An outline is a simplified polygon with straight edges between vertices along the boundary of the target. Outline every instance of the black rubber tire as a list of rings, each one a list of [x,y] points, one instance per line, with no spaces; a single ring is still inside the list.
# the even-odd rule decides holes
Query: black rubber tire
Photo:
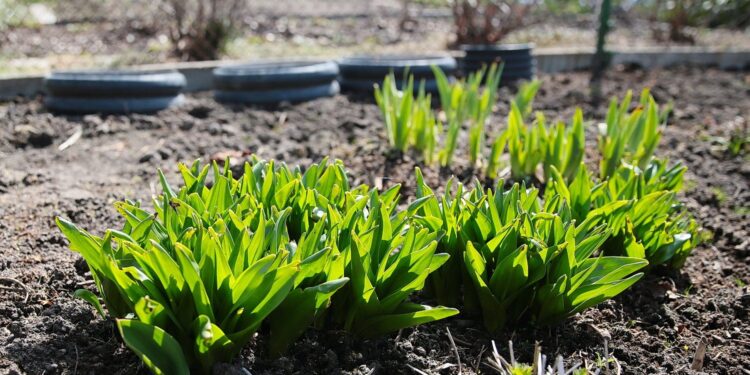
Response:
[[[405,70],[408,68],[408,73],[416,78],[434,78],[431,67],[434,65],[442,69],[448,75],[452,75],[456,69],[456,60],[449,56],[417,55],[374,55],[370,56],[357,56],[345,58],[339,61],[339,68],[341,76],[344,80],[351,79],[376,79],[381,80],[392,71],[397,78],[403,78]]]
[[[532,67],[536,68],[536,60],[531,58],[522,59],[516,60],[508,60],[498,61],[490,60],[474,59],[466,58],[461,60],[459,66],[470,66],[481,67],[483,64],[488,66],[494,63],[502,63],[504,67],[504,70],[514,70]]]
[[[536,65],[524,67],[518,68],[504,68],[501,76],[510,76],[526,74],[534,74],[536,71]],[[463,65],[462,63],[461,67],[462,71],[468,75],[470,73],[479,71],[482,69],[482,65]]]
[[[133,98],[97,98],[63,97],[49,96],[45,98],[45,106],[52,112],[80,114],[96,113],[115,114],[144,113],[153,113],[181,103],[184,99],[181,94],[176,96]]]
[[[234,91],[245,91],[316,86],[328,83],[336,79],[339,73],[338,67],[335,62],[317,61],[267,61],[256,63],[222,67],[213,70],[214,85],[217,90]]]
[[[45,78],[45,86],[48,93],[54,97],[123,98],[169,97],[178,95],[186,85],[186,80],[183,74],[176,71],[71,71],[69,72],[54,72]]]
[[[500,56],[510,59],[515,57],[522,58],[527,56],[531,56],[534,45],[532,44],[501,44],[499,45],[463,45],[459,48],[465,52],[466,57],[487,58],[491,59]]]
[[[508,77],[501,79],[499,85],[502,86],[520,81],[525,80],[525,81],[529,81],[533,80],[537,76],[533,75],[529,75],[531,76],[526,76]]]
[[[464,75],[480,70],[484,65],[488,65],[494,62],[501,62],[504,64],[501,79],[501,84],[514,81],[521,79],[533,79],[536,69],[536,63],[532,52],[533,44],[510,44],[508,45],[465,45],[460,47],[467,53],[461,62],[461,69]]]
[[[525,75],[530,75],[535,74],[536,68],[533,64],[532,66],[517,68],[504,68],[502,72],[501,78],[506,77],[517,76],[527,74]],[[462,65],[462,71],[469,73],[481,70],[482,65]]]
[[[341,81],[341,88],[343,91],[360,92],[374,92],[374,85],[376,84],[382,85],[382,80],[359,80],[361,79],[353,80],[348,79]],[[424,83],[425,93],[438,93],[438,87],[437,82],[434,80],[425,80]],[[418,91],[420,83],[415,78],[414,87],[415,94]],[[397,80],[396,84],[399,89],[402,89],[404,85],[402,80]]]
[[[525,74],[523,75],[505,76],[501,78],[499,84],[503,85],[510,82],[515,82],[521,80],[532,80],[536,77],[535,76],[534,74]]]
[[[322,97],[326,97],[336,95],[340,90],[337,80],[320,85],[298,88],[292,88],[273,90],[259,90],[237,91],[216,90],[214,93],[215,100],[222,103],[233,104],[277,105],[283,102],[296,103],[307,101]]]

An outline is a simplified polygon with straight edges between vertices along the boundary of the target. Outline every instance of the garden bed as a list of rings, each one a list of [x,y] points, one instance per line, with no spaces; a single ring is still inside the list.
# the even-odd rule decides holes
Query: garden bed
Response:
[[[188,97],[185,106],[154,115],[58,117],[48,114],[37,100],[0,104],[0,331],[0,372],[39,374],[74,373],[147,374],[137,358],[123,346],[113,324],[96,316],[89,304],[70,296],[75,289],[92,286],[80,257],[69,250],[53,219],[61,214],[95,233],[121,225],[111,203],[133,197],[146,202],[159,191],[155,168],[163,168],[171,181],[178,181],[176,162],[204,158],[241,157],[250,153],[304,166],[328,156],[344,160],[354,182],[380,186],[403,183],[402,196],[413,198],[415,160],[408,155],[401,159],[389,152],[379,112],[369,98],[349,98],[342,96],[271,110],[225,107],[214,102],[208,93]],[[457,360],[446,329],[453,335],[464,373],[490,371],[483,364],[494,337],[503,355],[507,352],[507,341],[513,339],[517,359],[530,360],[535,341],[540,341],[547,356],[563,355],[571,362],[596,359],[604,353],[604,340],[626,373],[688,373],[697,346],[703,338],[709,345],[703,371],[730,375],[750,371],[750,290],[744,285],[750,281],[750,162],[744,157],[731,157],[716,148],[711,138],[725,136],[730,123],[750,119],[750,77],[747,73],[683,68],[664,71],[611,72],[604,85],[605,95],[623,95],[625,90],[650,86],[658,102],[674,101],[675,112],[656,153],[687,165],[685,202],[712,239],[697,248],[680,272],[657,270],[623,294],[551,328],[509,328],[497,337],[489,336],[478,321],[450,319],[374,340],[355,340],[340,332],[309,332],[290,349],[286,357],[270,360],[265,352],[262,333],[243,352],[237,364],[249,368],[253,374],[292,373],[415,373],[409,366],[431,373],[458,373]],[[586,73],[542,76],[543,85],[534,105],[551,119],[571,117],[575,106],[582,106],[587,120],[603,120],[607,102],[595,107],[589,104]],[[468,165],[463,139],[451,171],[424,167],[428,185],[441,187],[453,173],[467,183],[475,173]],[[503,88],[497,114],[506,115],[510,92]],[[82,137],[60,152],[59,146],[78,132]],[[496,134],[504,120],[500,116],[492,121],[490,134]],[[594,147],[593,126],[587,130],[590,149]]]

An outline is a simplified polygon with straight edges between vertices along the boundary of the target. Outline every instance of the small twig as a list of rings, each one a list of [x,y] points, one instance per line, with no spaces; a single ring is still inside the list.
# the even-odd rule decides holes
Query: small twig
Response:
[[[615,362],[616,375],[621,375],[622,371],[622,367],[618,359],[613,356],[614,364]]]
[[[707,346],[707,342],[705,338],[702,338],[698,345],[692,362],[691,369],[695,371],[701,371],[703,367]]]
[[[477,358],[473,367],[474,372],[477,373],[478,373],[479,369],[479,367],[481,364],[482,356],[485,351],[486,351],[486,347],[483,345]]]
[[[414,367],[408,364],[406,366],[412,370],[413,371],[420,375],[430,375],[425,372]]]
[[[446,330],[453,350],[457,360],[458,368],[458,375],[462,374],[462,366],[460,357],[459,352],[451,333],[448,327],[446,327]]]
[[[556,359],[556,363],[557,373],[560,374],[566,374],[563,358],[561,355],[558,355]]]
[[[609,358],[608,338],[606,336],[602,339],[604,340],[604,344],[605,364],[605,374],[609,375],[610,373]]]
[[[19,286],[20,286],[20,288],[16,288],[0,286],[0,289],[5,290],[13,290],[15,291],[22,290],[25,292],[25,296],[23,302],[26,303],[30,294],[29,288],[23,283],[17,279],[4,277],[0,277],[0,282],[8,282],[13,283]]]
[[[401,328],[398,332],[396,337],[394,341],[394,348],[396,347],[401,338],[402,332],[403,331]]]
[[[77,345],[75,345],[74,348],[75,350],[76,360],[74,368],[74,375],[78,374],[77,373],[77,369],[79,361],[79,355],[77,347]]]
[[[533,375],[544,375],[545,366],[545,359],[541,352],[541,346],[539,342],[535,342],[533,359],[532,370]]]
[[[84,287],[90,285],[92,285],[96,282],[93,280],[83,280],[85,281],[78,282],[77,285],[79,287]]]
[[[492,359],[487,359],[487,363],[496,370],[502,374],[504,367],[509,367],[509,365],[499,353],[496,344],[494,340],[491,341],[492,347]]]
[[[450,369],[451,368],[456,367],[458,366],[452,363],[445,363],[441,365],[431,369],[431,372],[436,373],[438,373],[446,369]]]
[[[454,337],[455,342],[464,346],[471,346],[471,344],[466,341],[461,339],[458,337]]]
[[[609,364],[610,358],[608,343],[611,338],[609,331],[605,329],[601,329],[592,324],[587,325],[598,334],[602,337],[603,341],[604,350],[605,368],[605,374],[610,375],[610,368]]]
[[[583,365],[582,362],[576,362],[575,364],[568,369],[566,370],[568,371],[564,372],[565,375],[569,375],[574,373]],[[559,357],[561,357],[560,355]],[[564,370],[564,367],[563,368]]]
[[[73,134],[66,140],[61,144],[57,147],[59,151],[63,151],[68,148],[74,144],[81,138],[82,134],[82,128],[79,124],[79,126],[77,126]]]

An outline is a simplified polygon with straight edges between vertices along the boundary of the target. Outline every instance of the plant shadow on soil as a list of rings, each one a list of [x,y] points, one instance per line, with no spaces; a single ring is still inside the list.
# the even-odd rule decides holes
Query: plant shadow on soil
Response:
[[[185,106],[152,115],[108,116],[54,116],[45,112],[38,101],[19,100],[0,105],[0,156],[0,278],[17,280],[28,288],[28,294],[12,282],[2,281],[0,291],[0,373],[102,373],[119,374],[148,373],[135,356],[123,346],[111,322],[100,319],[90,307],[70,295],[77,287],[93,288],[81,258],[69,251],[52,218],[63,214],[96,234],[121,225],[111,203],[127,197],[147,203],[155,192],[156,168],[162,168],[175,186],[180,179],[174,164],[201,158],[205,160],[252,154],[304,166],[328,156],[344,160],[353,182],[385,187],[401,182],[403,199],[413,199],[418,158],[408,152],[401,158],[389,157],[377,107],[369,101],[341,96],[271,109],[227,107],[214,103],[209,94],[190,95]],[[725,136],[726,123],[750,118],[750,76],[745,72],[724,72],[712,69],[681,68],[658,71],[612,71],[604,82],[604,94],[622,96],[627,87],[637,91],[648,85],[660,103],[675,101],[675,112],[656,153],[689,166],[683,200],[694,216],[713,238],[697,248],[680,272],[657,268],[624,294],[551,327],[510,327],[494,337],[486,333],[479,321],[462,317],[429,324],[374,340],[357,340],[342,332],[309,331],[279,359],[267,358],[262,331],[235,362],[217,372],[232,373],[245,366],[254,374],[368,374],[415,373],[409,366],[429,373],[458,374],[457,360],[447,329],[455,340],[464,373],[493,373],[485,364],[493,338],[507,359],[507,340],[513,340],[516,358],[528,361],[538,340],[548,358],[563,354],[568,364],[602,357],[604,339],[625,373],[693,373],[689,370],[697,344],[705,339],[709,347],[703,371],[727,375],[746,372],[750,361],[750,292],[745,284],[750,282],[749,252],[750,215],[741,210],[750,200],[750,163],[741,156],[734,158],[714,149],[704,136]],[[586,73],[542,76],[543,84],[534,105],[551,119],[570,119],[576,106],[582,106],[587,119],[603,120],[607,103],[593,108],[588,102]],[[427,183],[440,193],[451,175],[468,184],[476,174],[464,154],[467,140],[461,137],[455,164],[449,169],[422,167]],[[487,134],[498,134],[511,92],[502,88],[497,117],[491,122]],[[59,151],[56,147],[80,127],[84,136],[66,151]],[[35,148],[27,135],[45,133],[49,144]],[[595,148],[594,124],[586,129],[589,152]],[[719,200],[716,189],[727,193]]]

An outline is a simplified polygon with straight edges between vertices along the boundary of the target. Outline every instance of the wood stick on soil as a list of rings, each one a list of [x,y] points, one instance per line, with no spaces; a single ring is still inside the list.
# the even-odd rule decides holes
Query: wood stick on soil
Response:
[[[608,339],[605,335],[605,337],[603,337],[604,352],[605,358],[605,374],[610,375],[610,371],[609,360],[610,360],[608,344]]]
[[[17,291],[22,290],[26,293],[25,294],[23,302],[26,303],[30,294],[29,288],[23,283],[17,279],[4,277],[0,277],[0,282],[7,282],[15,284],[21,288],[8,287],[0,286],[0,289],[7,290],[12,290]]]
[[[479,369],[479,367],[481,364],[482,357],[486,349],[485,346],[482,346],[482,347],[476,361],[475,362],[473,366],[473,369],[475,373],[478,373]]]
[[[546,359],[541,353],[541,346],[539,342],[535,342],[533,359],[532,370],[533,375],[543,375],[546,367]]]
[[[556,359],[556,365],[557,373],[560,374],[564,374],[566,373],[564,363],[563,357],[560,355],[558,355]]]
[[[493,339],[491,342],[492,348],[492,358],[488,358],[486,362],[494,369],[501,374],[504,368],[510,367],[510,365],[499,353],[497,349],[496,343]]]
[[[408,364],[406,366],[416,373],[420,375],[428,375],[427,373],[412,366]]]
[[[77,345],[74,346],[75,351],[75,355],[76,361],[75,359],[74,375],[77,375],[77,371],[79,360],[79,353],[77,347]]]
[[[74,144],[81,138],[82,134],[82,128],[81,126],[77,126],[73,134],[66,140],[61,144],[57,147],[59,151],[63,151],[68,148]]]
[[[456,357],[458,368],[458,375],[462,374],[462,366],[460,357],[459,352],[456,345],[451,333],[448,327],[446,327],[446,330],[453,350]]]
[[[695,371],[701,371],[703,367],[706,352],[707,348],[707,342],[705,338],[702,338],[698,345],[692,362],[691,369]]]

